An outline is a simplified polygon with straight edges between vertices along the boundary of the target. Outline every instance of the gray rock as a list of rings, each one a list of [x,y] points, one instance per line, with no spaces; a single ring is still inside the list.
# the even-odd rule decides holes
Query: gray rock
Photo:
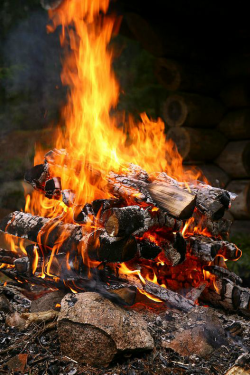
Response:
[[[54,310],[58,310],[57,306],[56,305],[61,303],[61,301],[65,295],[66,294],[62,291],[58,291],[60,290],[46,294],[40,298],[35,300],[31,302],[31,306],[30,310],[32,313],[45,311],[53,309]]]
[[[61,309],[58,320],[58,331],[61,348],[62,353],[70,357],[79,362],[86,363],[96,367],[107,366],[118,352],[130,352],[153,349],[154,345],[153,339],[147,329],[147,324],[137,312],[125,310],[96,293],[91,293],[81,293],[74,296],[75,303],[71,304],[71,294],[66,295],[61,302]]]

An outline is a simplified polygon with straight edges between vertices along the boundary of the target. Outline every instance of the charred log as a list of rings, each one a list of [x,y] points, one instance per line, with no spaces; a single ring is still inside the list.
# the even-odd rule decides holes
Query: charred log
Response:
[[[131,234],[140,228],[144,227],[144,217],[145,217],[143,209],[138,206],[126,206],[128,207],[117,208],[113,208],[110,213],[109,217],[105,224],[105,228],[107,232],[110,236],[117,237],[122,237],[127,236]]]
[[[218,276],[218,278],[226,278],[230,280],[238,285],[241,285],[242,283],[242,279],[237,275],[233,272],[228,270],[228,269],[221,267],[214,265],[216,266],[207,266],[203,269],[207,271],[208,271],[212,274]]]
[[[146,292],[151,294],[157,297],[163,301],[167,303],[173,307],[183,311],[190,311],[195,305],[191,300],[187,299],[178,293],[172,291],[168,289],[162,287],[147,280],[145,282],[144,289]]]

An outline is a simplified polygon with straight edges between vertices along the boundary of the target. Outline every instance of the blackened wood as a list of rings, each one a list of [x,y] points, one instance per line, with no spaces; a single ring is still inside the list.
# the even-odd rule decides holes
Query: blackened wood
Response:
[[[191,300],[187,299],[178,293],[172,291],[168,289],[162,287],[158,285],[147,280],[145,281],[144,290],[147,292],[157,297],[163,301],[176,308],[183,311],[190,311],[195,305]]]
[[[162,252],[162,248],[157,245],[156,243],[152,242],[148,239],[143,239],[141,240],[137,240],[139,248],[140,257],[142,258],[149,259],[154,259]]]
[[[40,191],[44,191],[45,184],[46,182],[49,178],[49,170],[47,165],[45,164],[39,164],[28,170],[26,172],[24,176],[24,179],[27,183],[31,184],[33,188]]]
[[[30,275],[31,268],[30,266],[30,262],[28,257],[21,257],[23,258],[19,258],[14,261],[15,268],[18,274],[27,275],[27,276]]]
[[[199,259],[203,262],[207,262],[208,263],[214,260],[214,259],[218,253],[221,248],[221,244],[215,241],[211,238],[203,236],[193,236],[188,239],[189,245],[189,253]]]
[[[195,211],[193,215],[194,220],[188,227],[188,232],[192,232],[196,229],[194,228],[198,227],[200,232],[204,230],[208,231],[211,235],[216,237],[220,236],[224,239],[227,239],[229,234],[230,229],[232,224],[232,220],[225,219],[223,218],[217,221],[215,221],[208,217],[202,214],[198,211]]]
[[[115,208],[111,209],[112,212],[109,217],[105,224],[105,228],[107,232],[110,236],[117,237],[122,237],[127,236],[131,234],[140,228],[144,227],[144,213],[143,209],[138,206],[128,206],[120,208]]]
[[[221,153],[215,161],[217,165],[221,167],[227,174],[233,178],[248,178],[250,175],[250,141],[248,140],[229,142]]]
[[[176,144],[178,151],[185,161],[194,162],[203,162],[212,161],[218,156],[225,146],[227,141],[225,136],[221,133],[216,130],[210,129],[211,128],[202,129],[187,127],[171,127],[167,133],[167,139],[170,139]]]
[[[226,259],[235,261],[241,257],[242,253],[242,251],[234,244],[227,241],[220,241],[221,248],[218,253],[218,254],[223,255],[224,258]]]
[[[95,214],[93,208],[91,204],[86,204],[82,207],[83,206],[78,206],[74,208],[74,221],[78,223],[84,224],[89,223],[94,223],[94,218]]]
[[[182,93],[177,95],[170,95],[165,102],[163,108],[164,119],[165,119],[167,124],[172,127],[179,127],[185,125],[185,127],[211,127],[211,125],[217,125],[220,120],[221,120],[225,110],[221,102],[217,101],[212,98],[195,94]]]
[[[92,206],[93,208],[94,214],[99,216],[100,217],[101,217],[103,212],[114,207],[120,207],[122,203],[122,201],[118,199],[97,199],[92,202]]]
[[[162,182],[158,183],[157,182],[149,185],[147,188],[154,201],[159,208],[167,212],[172,216],[178,219],[187,219],[191,217],[193,213],[196,203],[196,196],[182,189],[177,186],[172,186],[167,183]]]
[[[10,265],[14,264],[15,259],[19,258],[21,256],[16,253],[13,253],[12,251],[1,248],[0,249],[0,264],[10,264]]]
[[[250,179],[241,179],[239,180],[235,180],[231,181],[227,187],[227,189],[229,189],[233,192],[237,194],[237,198],[236,200],[232,202],[232,205],[230,211],[234,217],[235,218],[239,220],[245,220],[250,219]]]
[[[205,289],[207,285],[206,283],[202,283],[197,287],[193,288],[186,294],[186,298],[192,300],[194,302],[196,302]]]
[[[228,139],[233,140],[241,140],[250,139],[250,109],[248,108],[243,108],[245,109],[241,109],[234,111],[230,112],[223,118],[218,127],[218,130],[222,132]]]
[[[110,293],[113,293],[119,296],[124,301],[126,305],[131,306],[135,303],[136,297],[136,293],[137,289],[135,287],[131,286],[129,287],[121,287],[117,289],[108,289]]]
[[[220,279],[215,281],[216,288],[215,290],[214,284],[207,288],[205,290],[202,295],[202,300],[206,301],[215,306],[222,306],[225,310],[234,311],[238,311],[245,315],[250,316],[250,289],[241,287],[242,286],[237,285],[232,281],[226,278]]]
[[[130,260],[134,258],[137,252],[137,244],[135,238],[132,236],[124,238],[116,237],[111,237],[103,230],[97,230],[88,236],[87,247],[87,252],[90,259],[98,261],[115,262],[124,262]]]
[[[134,237],[124,238],[109,237],[105,230],[100,230],[90,233],[88,229],[78,225],[66,224],[57,219],[48,219],[21,212],[16,211],[5,218],[0,224],[0,230],[6,233],[22,238],[26,238],[43,246],[47,252],[54,247],[57,246],[58,251],[64,253],[71,252],[79,247],[87,251],[87,254],[91,259],[99,261],[122,262],[132,259],[136,254],[137,248],[136,242]]]
[[[207,266],[203,268],[207,271],[208,271],[214,275],[218,276],[220,278],[226,278],[232,281],[238,285],[241,285],[242,283],[242,279],[237,275],[233,272],[228,270],[228,269],[221,267],[214,265],[216,266]]]
[[[45,196],[50,199],[60,199],[61,193],[61,178],[59,177],[53,177],[53,178],[46,181],[45,184],[44,188]]]

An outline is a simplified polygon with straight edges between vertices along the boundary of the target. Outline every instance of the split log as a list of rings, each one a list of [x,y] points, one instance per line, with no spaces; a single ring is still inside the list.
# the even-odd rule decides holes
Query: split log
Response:
[[[201,170],[203,176],[205,176],[211,186],[219,188],[225,188],[228,183],[229,183],[230,179],[226,172],[225,171],[214,164],[205,164],[203,165],[199,165],[199,169]]]
[[[240,81],[235,83],[234,82],[228,85],[223,89],[221,93],[221,97],[225,105],[230,108],[237,108],[248,107],[250,104],[250,95],[249,84],[250,83],[245,80],[244,81]]]
[[[245,178],[250,177],[250,141],[246,140],[248,141],[243,141],[229,142],[221,153],[215,161],[218,166],[224,170],[233,178]]]
[[[216,290],[212,289],[212,287],[206,288],[202,295],[202,299],[210,303],[215,306],[222,306],[225,310],[238,311],[245,315],[250,316],[250,289],[241,287],[237,285],[233,282],[226,278],[215,280]]]
[[[166,173],[162,172],[163,173],[158,174],[156,181],[163,181],[172,185],[178,186],[186,190],[191,191],[192,194],[196,195],[196,206],[200,212],[207,216],[213,220],[218,220],[222,218],[224,214],[225,210],[229,208],[231,200],[235,199],[236,195],[225,190],[217,188],[212,187],[209,185],[204,184],[196,180],[196,184],[191,182],[187,185],[184,183],[179,182],[169,177]]]
[[[217,125],[221,120],[224,113],[224,108],[222,104],[214,99],[209,97],[202,96],[195,94],[186,94],[182,94],[174,95],[169,96],[165,102],[163,106],[163,116],[167,124],[171,127],[180,127],[184,125],[187,127],[209,127]]]
[[[148,185],[148,189],[154,201],[158,207],[164,211],[166,211],[172,216],[178,219],[187,219],[191,217],[195,207],[196,203],[196,196],[191,194],[188,192],[175,186],[162,182],[156,182]]]
[[[110,262],[114,261],[121,262],[127,261],[133,258],[136,254],[137,248],[135,239],[132,237],[121,239],[122,238],[109,237],[107,233],[103,230],[98,230],[91,234],[86,228],[72,224],[65,224],[59,220],[44,218],[21,212],[16,211],[5,218],[0,224],[0,230],[6,233],[19,237],[29,239],[30,241],[37,242],[46,249],[51,249],[57,246],[58,250],[63,253],[72,252],[82,248],[82,251],[86,251],[90,258],[94,260],[101,261],[105,260]],[[95,247],[93,242],[95,240]]]
[[[184,160],[193,161],[212,161],[217,157],[224,147],[226,143],[226,137],[219,132],[215,130],[209,129],[200,129],[177,127],[171,127],[167,133],[167,139],[172,139],[176,145],[179,153],[180,153]]]
[[[218,127],[218,130],[224,134],[228,139],[233,140],[240,140],[249,139],[250,137],[250,109],[246,108],[242,109],[240,109],[235,111],[229,112],[223,119],[220,123]]]
[[[188,312],[192,309],[195,305],[191,300],[187,299],[178,293],[172,291],[168,289],[162,287],[154,283],[147,280],[145,282],[144,289],[146,292],[152,294],[152,295],[157,297],[168,304],[177,309]]]
[[[167,90],[174,91],[179,90],[177,91],[202,92],[206,93],[209,92],[213,92],[217,90],[219,86],[219,80],[214,74],[209,74],[202,69],[199,65],[195,65],[186,63],[184,64],[179,61],[177,61],[165,58],[158,58],[156,61],[156,67],[155,72],[158,80]]]
[[[230,210],[235,219],[240,219],[244,219],[242,220],[250,219],[250,180],[234,180],[229,183],[230,184],[226,187],[238,195],[236,200],[233,202]]]

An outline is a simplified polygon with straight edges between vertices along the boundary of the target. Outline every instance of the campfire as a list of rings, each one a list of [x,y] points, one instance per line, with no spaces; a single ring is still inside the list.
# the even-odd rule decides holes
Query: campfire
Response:
[[[66,0],[57,9],[49,10],[50,20],[47,31],[51,32],[62,25],[61,43],[68,52],[64,62],[62,82],[71,88],[67,104],[63,110],[63,125],[57,129],[53,149],[44,153],[39,148],[35,156],[35,166],[26,172],[24,178],[34,189],[33,194],[27,194],[25,211],[15,211],[2,220],[0,227],[10,245],[9,249],[0,249],[1,271],[11,279],[25,285],[37,285],[50,289],[73,293],[95,292],[119,306],[133,306],[142,299],[145,306],[153,301],[162,309],[172,308],[187,313],[199,305],[210,305],[250,316],[250,290],[243,287],[241,278],[227,269],[226,262],[238,260],[243,253],[235,244],[228,242],[231,222],[223,217],[237,195],[211,185],[195,168],[187,170],[182,164],[182,160],[173,143],[165,140],[164,125],[160,118],[155,122],[142,113],[140,122],[124,117],[120,126],[121,115],[112,111],[118,102],[119,88],[111,68],[112,53],[108,47],[111,37],[119,25],[119,20],[107,13],[109,2],[105,0],[96,2],[89,1]]]

